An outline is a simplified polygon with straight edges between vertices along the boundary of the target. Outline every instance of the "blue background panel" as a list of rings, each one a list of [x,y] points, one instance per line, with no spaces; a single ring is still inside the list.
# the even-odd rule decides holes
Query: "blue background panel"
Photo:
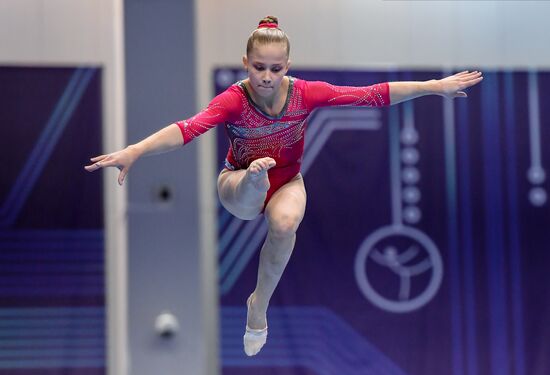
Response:
[[[550,221],[547,170],[550,160],[550,151],[544,141],[550,137],[550,110],[542,104],[550,100],[549,72],[532,71],[487,71],[481,84],[468,90],[469,98],[452,100],[431,96],[380,109],[358,108],[327,108],[314,112],[309,118],[302,169],[309,198],[306,215],[298,231],[295,251],[271,302],[268,317],[270,332],[268,343],[256,358],[247,358],[241,348],[246,316],[245,300],[255,287],[259,251],[267,230],[262,217],[247,223],[231,217],[221,206],[219,211],[222,362],[224,375],[242,374],[261,370],[271,374],[341,374],[364,374],[543,375],[549,372],[550,332],[544,320],[550,312],[550,284],[546,282],[549,267]],[[301,79],[322,80],[339,85],[367,85],[385,81],[425,80],[447,76],[452,72],[428,71],[402,71],[366,72],[295,70],[290,74]],[[214,71],[217,93],[245,75],[237,69],[230,68]],[[220,167],[229,146],[223,131],[217,132]]]
[[[0,374],[21,375],[50,374],[99,375],[105,373],[105,344],[103,212],[101,174],[87,174],[83,168],[89,157],[101,150],[101,70],[93,67],[61,68],[44,68],[0,67],[0,100],[3,104],[0,108],[0,157],[3,174],[0,184]]]

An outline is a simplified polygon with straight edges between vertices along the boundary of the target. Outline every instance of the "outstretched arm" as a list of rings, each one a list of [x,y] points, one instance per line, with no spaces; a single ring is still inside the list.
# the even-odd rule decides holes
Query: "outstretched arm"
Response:
[[[129,146],[122,150],[110,154],[102,155],[91,158],[92,164],[85,166],[86,171],[92,172],[105,167],[115,167],[119,169],[118,182],[121,186],[130,168],[135,161],[142,156],[150,154],[156,154],[166,152],[188,143],[193,139],[219,124],[224,122],[230,119],[232,113],[239,113],[240,97],[234,93],[235,88],[231,87],[229,89],[214,98],[207,107],[191,118],[171,124],[148,137],[138,143]]]
[[[481,72],[476,71],[472,72],[464,71],[439,80],[434,79],[427,81],[393,82],[389,82],[390,101],[391,105],[426,95],[440,95],[448,98],[463,97],[467,97],[467,95],[463,90],[480,82],[483,78]]]
[[[92,172],[98,169],[108,167],[115,167],[119,169],[118,183],[122,185],[129,169],[136,160],[142,156],[150,154],[155,154],[169,151],[183,145],[183,137],[179,126],[175,124],[171,124],[141,141],[122,150],[110,154],[100,155],[90,159],[94,163],[84,167],[87,171]]]

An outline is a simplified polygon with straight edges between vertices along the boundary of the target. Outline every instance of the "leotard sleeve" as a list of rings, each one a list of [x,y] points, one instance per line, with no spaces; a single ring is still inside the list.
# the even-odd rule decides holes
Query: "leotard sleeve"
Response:
[[[195,138],[216,126],[232,120],[235,115],[241,112],[242,101],[240,96],[233,85],[231,87],[214,98],[207,107],[189,119],[178,121],[176,123],[179,127],[183,135],[184,145],[188,143]]]
[[[359,106],[378,107],[390,105],[389,84],[386,82],[363,87],[343,86],[337,86],[321,81],[306,81],[304,86],[305,90],[304,96],[307,107],[311,110],[319,107],[332,106]]]

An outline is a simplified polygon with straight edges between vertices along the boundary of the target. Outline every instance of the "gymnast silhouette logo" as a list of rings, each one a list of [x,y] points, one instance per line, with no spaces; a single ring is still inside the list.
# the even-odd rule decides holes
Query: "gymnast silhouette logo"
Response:
[[[394,225],[379,229],[371,234],[360,247],[356,257],[355,268],[355,276],[360,289],[367,299],[378,307],[386,311],[402,313],[413,311],[427,304],[435,295],[440,286],[442,280],[443,270],[441,258],[435,244],[425,234],[414,228],[400,225]]]

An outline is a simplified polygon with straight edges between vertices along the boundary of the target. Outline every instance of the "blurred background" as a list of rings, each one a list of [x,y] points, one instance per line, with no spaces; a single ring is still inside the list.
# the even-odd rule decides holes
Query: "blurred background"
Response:
[[[79,0],[4,0],[0,2],[0,208],[0,375],[284,374],[541,375],[550,373],[550,282],[550,218],[547,171],[550,151],[544,139],[550,139],[550,1],[295,1]],[[469,99],[451,101],[429,96],[386,109],[345,108],[317,110],[309,120],[302,170],[308,193],[306,216],[298,232],[294,255],[272,300],[268,317],[271,336],[259,355],[248,359],[241,348],[246,316],[245,302],[255,285],[258,252],[266,232],[262,217],[249,223],[235,219],[219,206],[214,185],[229,145],[221,128],[210,132],[178,151],[143,159],[133,167],[124,187],[117,186],[115,170],[89,174],[82,169],[90,157],[120,149],[175,121],[193,116],[217,93],[244,76],[241,65],[247,37],[265,15],[275,15],[291,39],[291,76],[343,85],[368,85],[385,81],[434,79],[467,69],[484,71],[485,81],[468,91]]]

